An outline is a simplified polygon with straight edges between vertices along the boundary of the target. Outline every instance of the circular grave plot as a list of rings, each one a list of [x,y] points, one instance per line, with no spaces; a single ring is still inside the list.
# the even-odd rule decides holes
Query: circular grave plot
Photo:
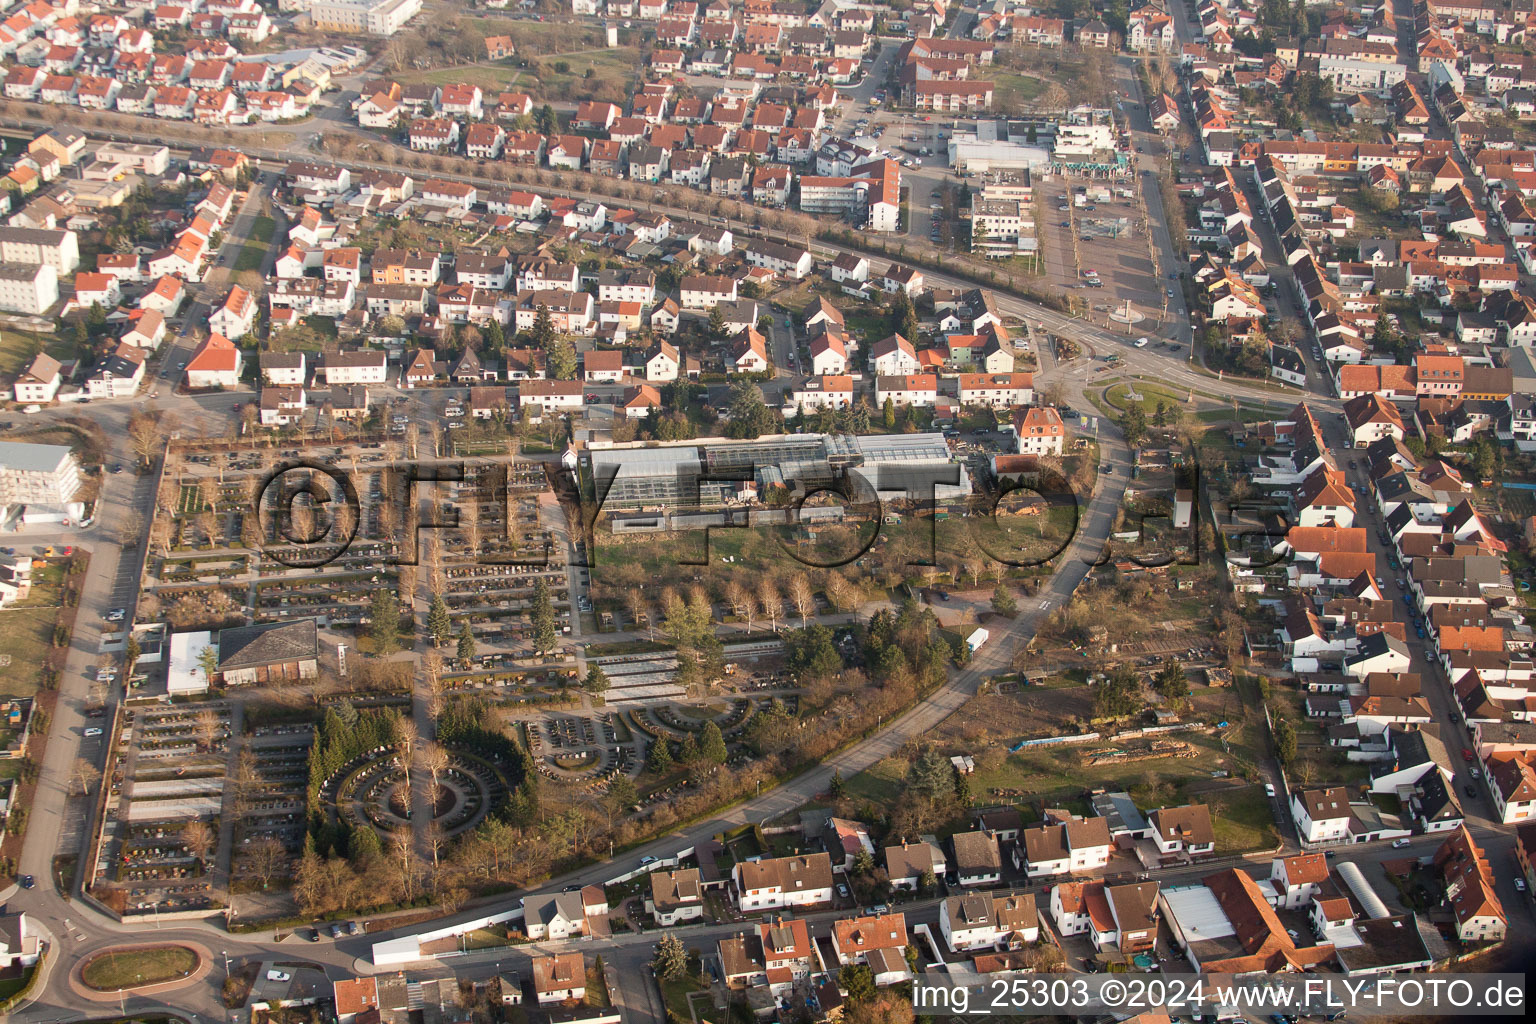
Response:
[[[338,786],[325,786],[323,792],[336,794],[330,811],[353,828],[369,828],[387,834],[412,827],[412,787],[426,783],[433,801],[432,818],[446,836],[452,837],[476,827],[496,805],[506,798],[509,788],[504,772],[486,760],[464,752],[450,751],[448,767],[438,773],[434,784],[429,775],[419,768],[408,778],[403,761],[393,749],[382,749],[376,757],[351,765]]]

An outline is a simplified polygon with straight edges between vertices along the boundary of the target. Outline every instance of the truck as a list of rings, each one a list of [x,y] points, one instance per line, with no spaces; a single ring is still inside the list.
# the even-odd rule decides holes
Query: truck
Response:
[[[982,646],[986,643],[989,638],[989,631],[984,628],[978,628],[966,637],[966,644],[969,651],[973,654]]]

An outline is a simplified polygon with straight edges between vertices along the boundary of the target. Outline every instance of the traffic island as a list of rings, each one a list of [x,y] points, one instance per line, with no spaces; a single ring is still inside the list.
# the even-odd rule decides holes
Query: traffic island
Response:
[[[148,994],[180,988],[202,977],[209,970],[210,956],[207,950],[182,944],[112,948],[92,954],[71,971],[71,987],[88,998],[99,1001],[115,1001],[121,993]]]

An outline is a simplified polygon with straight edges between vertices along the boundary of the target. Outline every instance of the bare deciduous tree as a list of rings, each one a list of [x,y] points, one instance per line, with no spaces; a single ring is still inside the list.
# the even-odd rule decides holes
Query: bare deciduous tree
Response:
[[[212,750],[218,738],[221,725],[219,714],[210,708],[204,708],[196,713],[194,717],[194,726],[198,744],[205,750]]]
[[[802,572],[797,574],[790,580],[789,587],[790,597],[794,604],[803,626],[807,624],[809,613],[814,610],[814,593],[807,575]]]
[[[241,847],[245,864],[250,872],[264,888],[268,886],[272,878],[281,873],[285,867],[288,859],[283,846],[275,837],[262,836]]]
[[[201,820],[193,820],[186,823],[182,828],[180,838],[182,843],[191,855],[201,861],[205,859],[214,845],[215,837],[209,825]]]
[[[72,787],[81,795],[86,795],[99,781],[101,777],[101,772],[91,760],[79,756],[75,761],[71,775]]]

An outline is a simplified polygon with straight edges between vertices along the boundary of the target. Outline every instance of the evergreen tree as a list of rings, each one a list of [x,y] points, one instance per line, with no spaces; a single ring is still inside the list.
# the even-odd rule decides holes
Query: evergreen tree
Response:
[[[1282,717],[1275,717],[1273,725],[1273,735],[1277,756],[1283,765],[1289,767],[1296,757],[1297,749],[1297,740],[1295,729],[1287,719]]]
[[[1134,669],[1129,666],[1122,665],[1113,670],[1106,679],[1100,682],[1095,693],[1095,716],[1102,718],[1122,717],[1135,713],[1141,704],[1139,679]]]
[[[845,784],[842,776],[840,770],[835,770],[829,785],[829,794],[832,800],[837,801],[843,799],[845,792]]]
[[[652,741],[649,747],[646,764],[647,770],[655,774],[664,774],[671,770],[674,764],[670,749],[670,743],[664,736]]]
[[[727,431],[728,436],[737,439],[752,439],[773,431],[779,424],[779,418],[764,402],[761,391],[754,381],[742,380],[733,384],[729,407],[730,415]]]
[[[577,361],[576,352],[570,340],[562,336],[557,336],[546,350],[546,366],[549,378],[559,380],[572,380],[576,379]]]
[[[1017,613],[1017,602],[1011,591],[1000,582],[996,587],[992,599],[992,605],[995,611],[999,614],[1011,617]]]
[[[953,794],[953,766],[936,748],[929,746],[922,751],[909,769],[906,778],[907,788],[917,794],[936,801],[946,799]]]
[[[1140,403],[1131,403],[1120,418],[1120,425],[1127,444],[1133,447],[1137,445],[1146,437],[1147,429],[1147,422],[1145,412]]]
[[[435,646],[440,647],[447,643],[452,634],[451,620],[449,610],[441,594],[434,594],[427,619],[427,626],[428,632]]]
[[[554,650],[558,643],[558,632],[556,627],[554,611],[547,582],[541,578],[535,584],[531,613],[533,629],[533,645],[536,652],[544,656]]]
[[[969,807],[972,801],[968,777],[959,767],[952,764],[952,783],[954,791],[954,800],[962,807]]]
[[[493,318],[485,324],[482,330],[483,350],[486,354],[494,356],[500,354],[505,347],[505,332],[500,322]]]
[[[708,332],[710,340],[716,343],[723,341],[727,336],[724,310],[718,305],[711,309],[708,321]]]
[[[692,731],[686,733],[680,745],[678,760],[685,765],[691,765],[698,761],[701,755],[697,739]]]
[[[547,352],[557,335],[547,306],[541,302],[537,309],[534,323],[529,332],[529,338],[535,346]]]
[[[550,104],[546,103],[537,111],[536,118],[539,132],[547,136],[556,134],[559,130],[559,124],[558,117],[554,109]]]
[[[377,656],[386,656],[400,649],[399,620],[400,612],[397,600],[392,590],[386,587],[375,591],[370,604],[370,618],[369,633],[374,649],[373,653]]]
[[[609,689],[610,681],[603,669],[593,662],[589,667],[583,682],[583,687],[588,693],[599,697]]]
[[[657,943],[651,965],[657,977],[665,981],[678,981],[687,976],[687,958],[686,951],[681,940],[671,933],[664,933]]]
[[[893,333],[898,334],[910,341],[916,340],[918,333],[918,321],[916,311],[911,298],[905,291],[897,291],[893,296],[890,306],[891,325]]]
[[[703,758],[717,764],[724,764],[728,757],[728,752],[721,732],[717,724],[712,721],[706,723],[701,733],[700,753]]]
[[[1153,681],[1153,689],[1167,700],[1177,700],[1187,697],[1190,691],[1187,675],[1179,659],[1172,657],[1166,659]]]
[[[876,988],[872,968],[866,964],[849,964],[841,967],[838,973],[838,987],[847,993],[847,1002],[851,1007],[873,1002],[876,996]]]
[[[882,408],[882,418],[884,427],[887,431],[894,429],[896,424],[896,413],[894,404],[891,397],[887,396],[884,400]]]
[[[477,645],[470,624],[466,621],[463,625],[458,636],[456,654],[460,663],[466,667],[473,661],[477,652]]]

